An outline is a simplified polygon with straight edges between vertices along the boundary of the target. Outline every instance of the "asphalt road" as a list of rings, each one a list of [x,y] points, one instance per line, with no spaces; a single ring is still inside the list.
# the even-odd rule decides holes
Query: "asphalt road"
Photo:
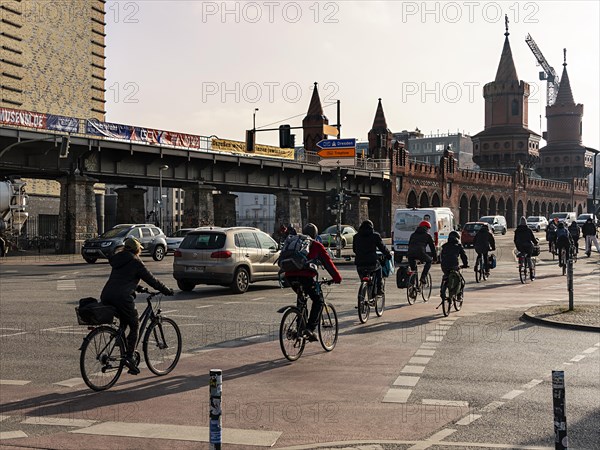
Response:
[[[224,369],[224,427],[242,430],[243,440],[228,448],[261,448],[248,442],[250,431],[281,433],[271,441],[275,449],[299,445],[316,449],[317,443],[354,448],[372,443],[377,448],[510,448],[553,448],[551,370],[564,370],[567,384],[567,411],[571,448],[600,449],[600,337],[599,333],[558,329],[524,322],[520,316],[530,305],[567,301],[566,281],[546,251],[541,254],[535,283],[520,284],[509,235],[498,237],[498,265],[487,282],[476,284],[471,268],[463,272],[467,281],[464,309],[445,318],[437,307],[440,267],[433,266],[434,291],[429,303],[406,304],[406,291],[396,288],[393,278],[387,281],[385,314],[378,319],[373,312],[367,324],[359,324],[355,307],[358,278],[352,265],[340,265],[344,284],[330,288],[328,299],[339,310],[340,342],[331,354],[312,343],[299,361],[290,364],[282,358],[277,339],[281,306],[294,303],[294,294],[272,282],[254,284],[246,294],[234,295],[226,288],[199,286],[191,293],[180,292],[162,301],[162,310],[182,327],[185,357],[170,376],[158,379],[144,371],[137,378],[125,374],[111,391],[95,395],[81,383],[77,350],[87,329],[76,324],[74,309],[80,297],[98,296],[111,268],[105,261],[90,266],[77,257],[5,258],[0,265],[0,429],[1,447],[26,445],[41,448],[96,448],[188,448],[205,448],[200,438],[188,440],[158,434],[156,438],[124,436],[122,432],[104,429],[104,441],[94,441],[93,429],[76,421],[94,419],[94,426],[117,423],[148,424],[207,427],[207,373],[214,366]],[[575,266],[575,302],[598,302],[600,290],[598,254],[579,260]],[[143,258],[154,275],[175,288],[168,256],[162,263]],[[68,418],[69,425],[47,424],[39,417]],[[473,250],[469,250],[470,264],[474,262]]]

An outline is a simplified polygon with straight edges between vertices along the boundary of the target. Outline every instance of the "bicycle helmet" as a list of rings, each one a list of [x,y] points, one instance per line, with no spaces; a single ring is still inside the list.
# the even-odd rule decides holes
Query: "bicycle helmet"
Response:
[[[367,219],[362,222],[359,228],[362,229],[369,229],[373,230],[374,228],[373,222],[372,221]]]
[[[432,228],[430,222],[424,220],[419,223],[418,227],[424,227],[428,229]]]
[[[318,229],[316,225],[312,223],[309,223],[304,226],[303,231],[302,229],[303,234],[310,236],[312,239],[316,239],[316,237],[318,234]]]
[[[453,240],[460,241],[460,236],[458,232],[456,231],[452,231],[449,233],[448,240]]]

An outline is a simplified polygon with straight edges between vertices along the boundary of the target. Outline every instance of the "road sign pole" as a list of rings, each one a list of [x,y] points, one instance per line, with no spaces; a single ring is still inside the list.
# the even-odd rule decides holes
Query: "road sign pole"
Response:
[[[573,274],[573,260],[570,254],[570,249],[567,258],[567,284],[569,296],[569,311],[573,311],[574,307],[574,301]]]
[[[209,429],[209,446],[210,450],[221,450],[222,440],[222,422],[221,418],[222,412],[221,404],[222,396],[222,370],[218,369],[211,369],[209,373],[210,412]]]
[[[337,167],[337,188],[338,208],[336,222],[337,229],[336,244],[336,257],[341,259],[341,242],[342,244],[341,235],[342,208],[341,193],[341,167]]]
[[[552,371],[553,406],[554,414],[555,450],[567,450],[568,448],[567,428],[566,415],[565,392],[564,371]]]

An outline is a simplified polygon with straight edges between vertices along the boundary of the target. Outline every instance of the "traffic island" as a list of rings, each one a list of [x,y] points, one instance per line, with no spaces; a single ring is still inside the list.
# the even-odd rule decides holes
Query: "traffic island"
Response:
[[[589,331],[595,331],[600,332],[600,303],[587,303],[577,305],[570,312],[567,305],[561,304],[537,306],[529,308],[523,315],[523,318],[530,321],[559,327]]]

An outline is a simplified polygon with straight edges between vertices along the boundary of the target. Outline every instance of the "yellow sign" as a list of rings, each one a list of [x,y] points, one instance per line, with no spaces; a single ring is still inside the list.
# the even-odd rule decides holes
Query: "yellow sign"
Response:
[[[255,144],[253,154],[290,159],[294,159],[294,149],[287,149],[260,144]],[[245,142],[222,139],[214,139],[213,137],[211,148],[213,150],[247,154]]]
[[[318,156],[322,158],[351,158],[355,157],[355,148],[349,148],[331,149],[323,149],[317,152]]]
[[[339,132],[337,128],[333,126],[325,124],[323,126],[323,134],[330,136],[338,136]]]

